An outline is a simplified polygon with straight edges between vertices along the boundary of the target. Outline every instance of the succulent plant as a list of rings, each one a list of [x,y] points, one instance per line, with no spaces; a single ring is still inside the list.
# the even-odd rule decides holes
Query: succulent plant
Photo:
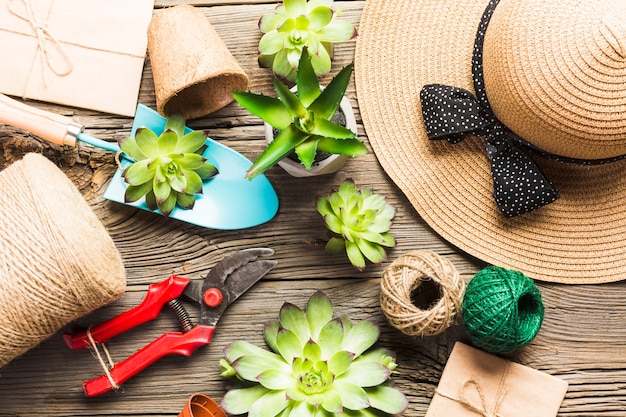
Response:
[[[184,135],[185,119],[179,114],[174,114],[167,119],[164,132],[158,136],[148,128],[138,128],[134,137],[127,137],[119,141],[120,148],[126,155],[135,161],[125,168],[122,175],[128,185],[125,192],[125,202],[134,202],[145,196],[145,202],[152,211],[158,209],[167,217],[177,205],[188,210],[194,206],[196,195],[202,193],[203,181],[217,174],[217,168],[200,155],[208,135],[203,131],[194,131]]]
[[[325,89],[321,88],[311,65],[311,59],[306,49],[300,58],[297,75],[297,93],[292,92],[287,86],[277,79],[272,80],[278,98],[249,92],[237,91],[233,92],[234,99],[242,106],[265,121],[280,132],[253,164],[245,176],[250,179],[264,172],[294,151],[306,169],[310,169],[318,151],[349,156],[357,156],[367,153],[367,147],[356,137],[356,133],[345,127],[330,121],[338,109],[351,77],[353,64],[346,66],[334,77]]]
[[[263,15],[259,22],[259,29],[264,33],[259,43],[259,63],[261,67],[271,68],[275,74],[291,81],[296,80],[296,68],[303,50],[306,46],[313,57],[312,65],[317,76],[330,72],[333,43],[351,40],[358,34],[352,24],[337,18],[341,13],[341,9],[334,12],[331,8],[334,0],[284,0],[283,4],[278,6],[274,13]]]
[[[395,239],[389,232],[395,212],[394,207],[388,204],[385,197],[373,193],[371,189],[366,188],[358,190],[353,180],[346,180],[340,185],[339,189],[327,196],[320,197],[317,202],[317,210],[323,217],[326,226],[333,235],[325,246],[326,251],[332,254],[340,253],[345,251],[352,265],[362,271],[365,267],[365,258],[378,265],[387,258],[384,247],[395,247]]]
[[[221,405],[228,414],[248,413],[248,417],[304,417],[308,416],[331,417],[335,416],[366,417],[400,413],[408,407],[408,401],[404,395],[390,385],[390,378],[397,365],[392,352],[382,348],[370,349],[379,338],[380,328],[370,320],[364,320],[354,323],[347,317],[335,318],[330,299],[319,290],[309,298],[305,312],[291,303],[285,303],[280,310],[279,319],[266,324],[264,333],[266,342],[272,351],[267,350],[247,342],[240,341],[230,344],[225,350],[226,358],[219,361],[224,369],[222,376],[236,376],[236,387],[231,388],[224,397]]]

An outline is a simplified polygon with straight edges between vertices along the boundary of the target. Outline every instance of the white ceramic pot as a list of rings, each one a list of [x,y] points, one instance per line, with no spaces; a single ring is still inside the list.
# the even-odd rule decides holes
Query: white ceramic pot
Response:
[[[312,164],[311,169],[306,169],[299,161],[295,161],[287,157],[278,162],[278,165],[291,175],[295,177],[308,177],[332,173],[341,169],[344,165],[348,157],[343,155],[332,154],[327,158]],[[355,118],[350,101],[345,95],[340,102],[340,108],[345,117],[346,123],[346,127],[357,134],[357,127]],[[269,143],[274,140],[272,125],[265,123],[265,130],[266,142]]]

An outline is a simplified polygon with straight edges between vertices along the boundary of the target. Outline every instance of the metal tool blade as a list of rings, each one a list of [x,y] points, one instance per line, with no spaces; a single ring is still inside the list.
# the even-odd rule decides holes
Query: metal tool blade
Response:
[[[275,250],[268,248],[254,248],[242,250],[226,257],[215,265],[201,284],[200,291],[195,284],[189,288],[190,294],[185,291],[185,295],[198,297],[200,306],[200,324],[215,326],[226,308],[236,300],[271,270],[276,265],[277,261],[265,259],[258,260],[259,257],[273,255]],[[221,304],[213,308],[205,305],[202,299],[203,294],[210,288],[215,288],[222,292],[223,299]]]

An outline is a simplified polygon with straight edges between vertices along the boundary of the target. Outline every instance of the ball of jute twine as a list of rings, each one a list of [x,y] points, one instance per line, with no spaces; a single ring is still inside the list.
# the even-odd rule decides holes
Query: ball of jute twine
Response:
[[[455,323],[460,313],[465,283],[451,262],[431,251],[421,251],[408,253],[397,259],[384,270],[382,275],[380,301],[382,309],[390,324],[406,334],[412,336],[432,336],[440,334]],[[427,309],[418,308],[412,301],[412,296],[425,281],[432,281],[437,287],[440,297]]]
[[[2,200],[0,207],[0,367],[34,347],[72,321],[118,298],[125,290],[125,274],[120,255],[108,233],[70,180],[49,160],[38,154],[29,154],[0,173],[0,193]]]
[[[518,271],[495,266],[489,266],[478,272],[468,283],[462,304],[462,317],[468,334],[474,345],[492,353],[509,353],[530,343],[539,332],[544,316],[544,307],[540,291],[532,279]]]

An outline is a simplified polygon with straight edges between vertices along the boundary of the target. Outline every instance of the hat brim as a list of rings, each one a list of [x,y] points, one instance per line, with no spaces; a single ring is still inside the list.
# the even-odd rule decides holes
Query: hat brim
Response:
[[[513,218],[505,218],[499,211],[493,199],[493,184],[482,138],[470,137],[455,146],[443,141],[429,141],[424,127],[419,96],[424,84],[438,83],[472,90],[471,57],[477,27],[488,0],[395,0],[367,0],[363,11],[356,45],[355,74],[358,102],[368,139],[382,167],[406,196],[426,223],[445,239],[467,253],[488,263],[520,271],[537,280],[574,284],[610,282],[626,279],[626,160],[597,166],[581,166],[534,158],[542,171],[554,184],[560,195],[558,200],[534,212]]]

